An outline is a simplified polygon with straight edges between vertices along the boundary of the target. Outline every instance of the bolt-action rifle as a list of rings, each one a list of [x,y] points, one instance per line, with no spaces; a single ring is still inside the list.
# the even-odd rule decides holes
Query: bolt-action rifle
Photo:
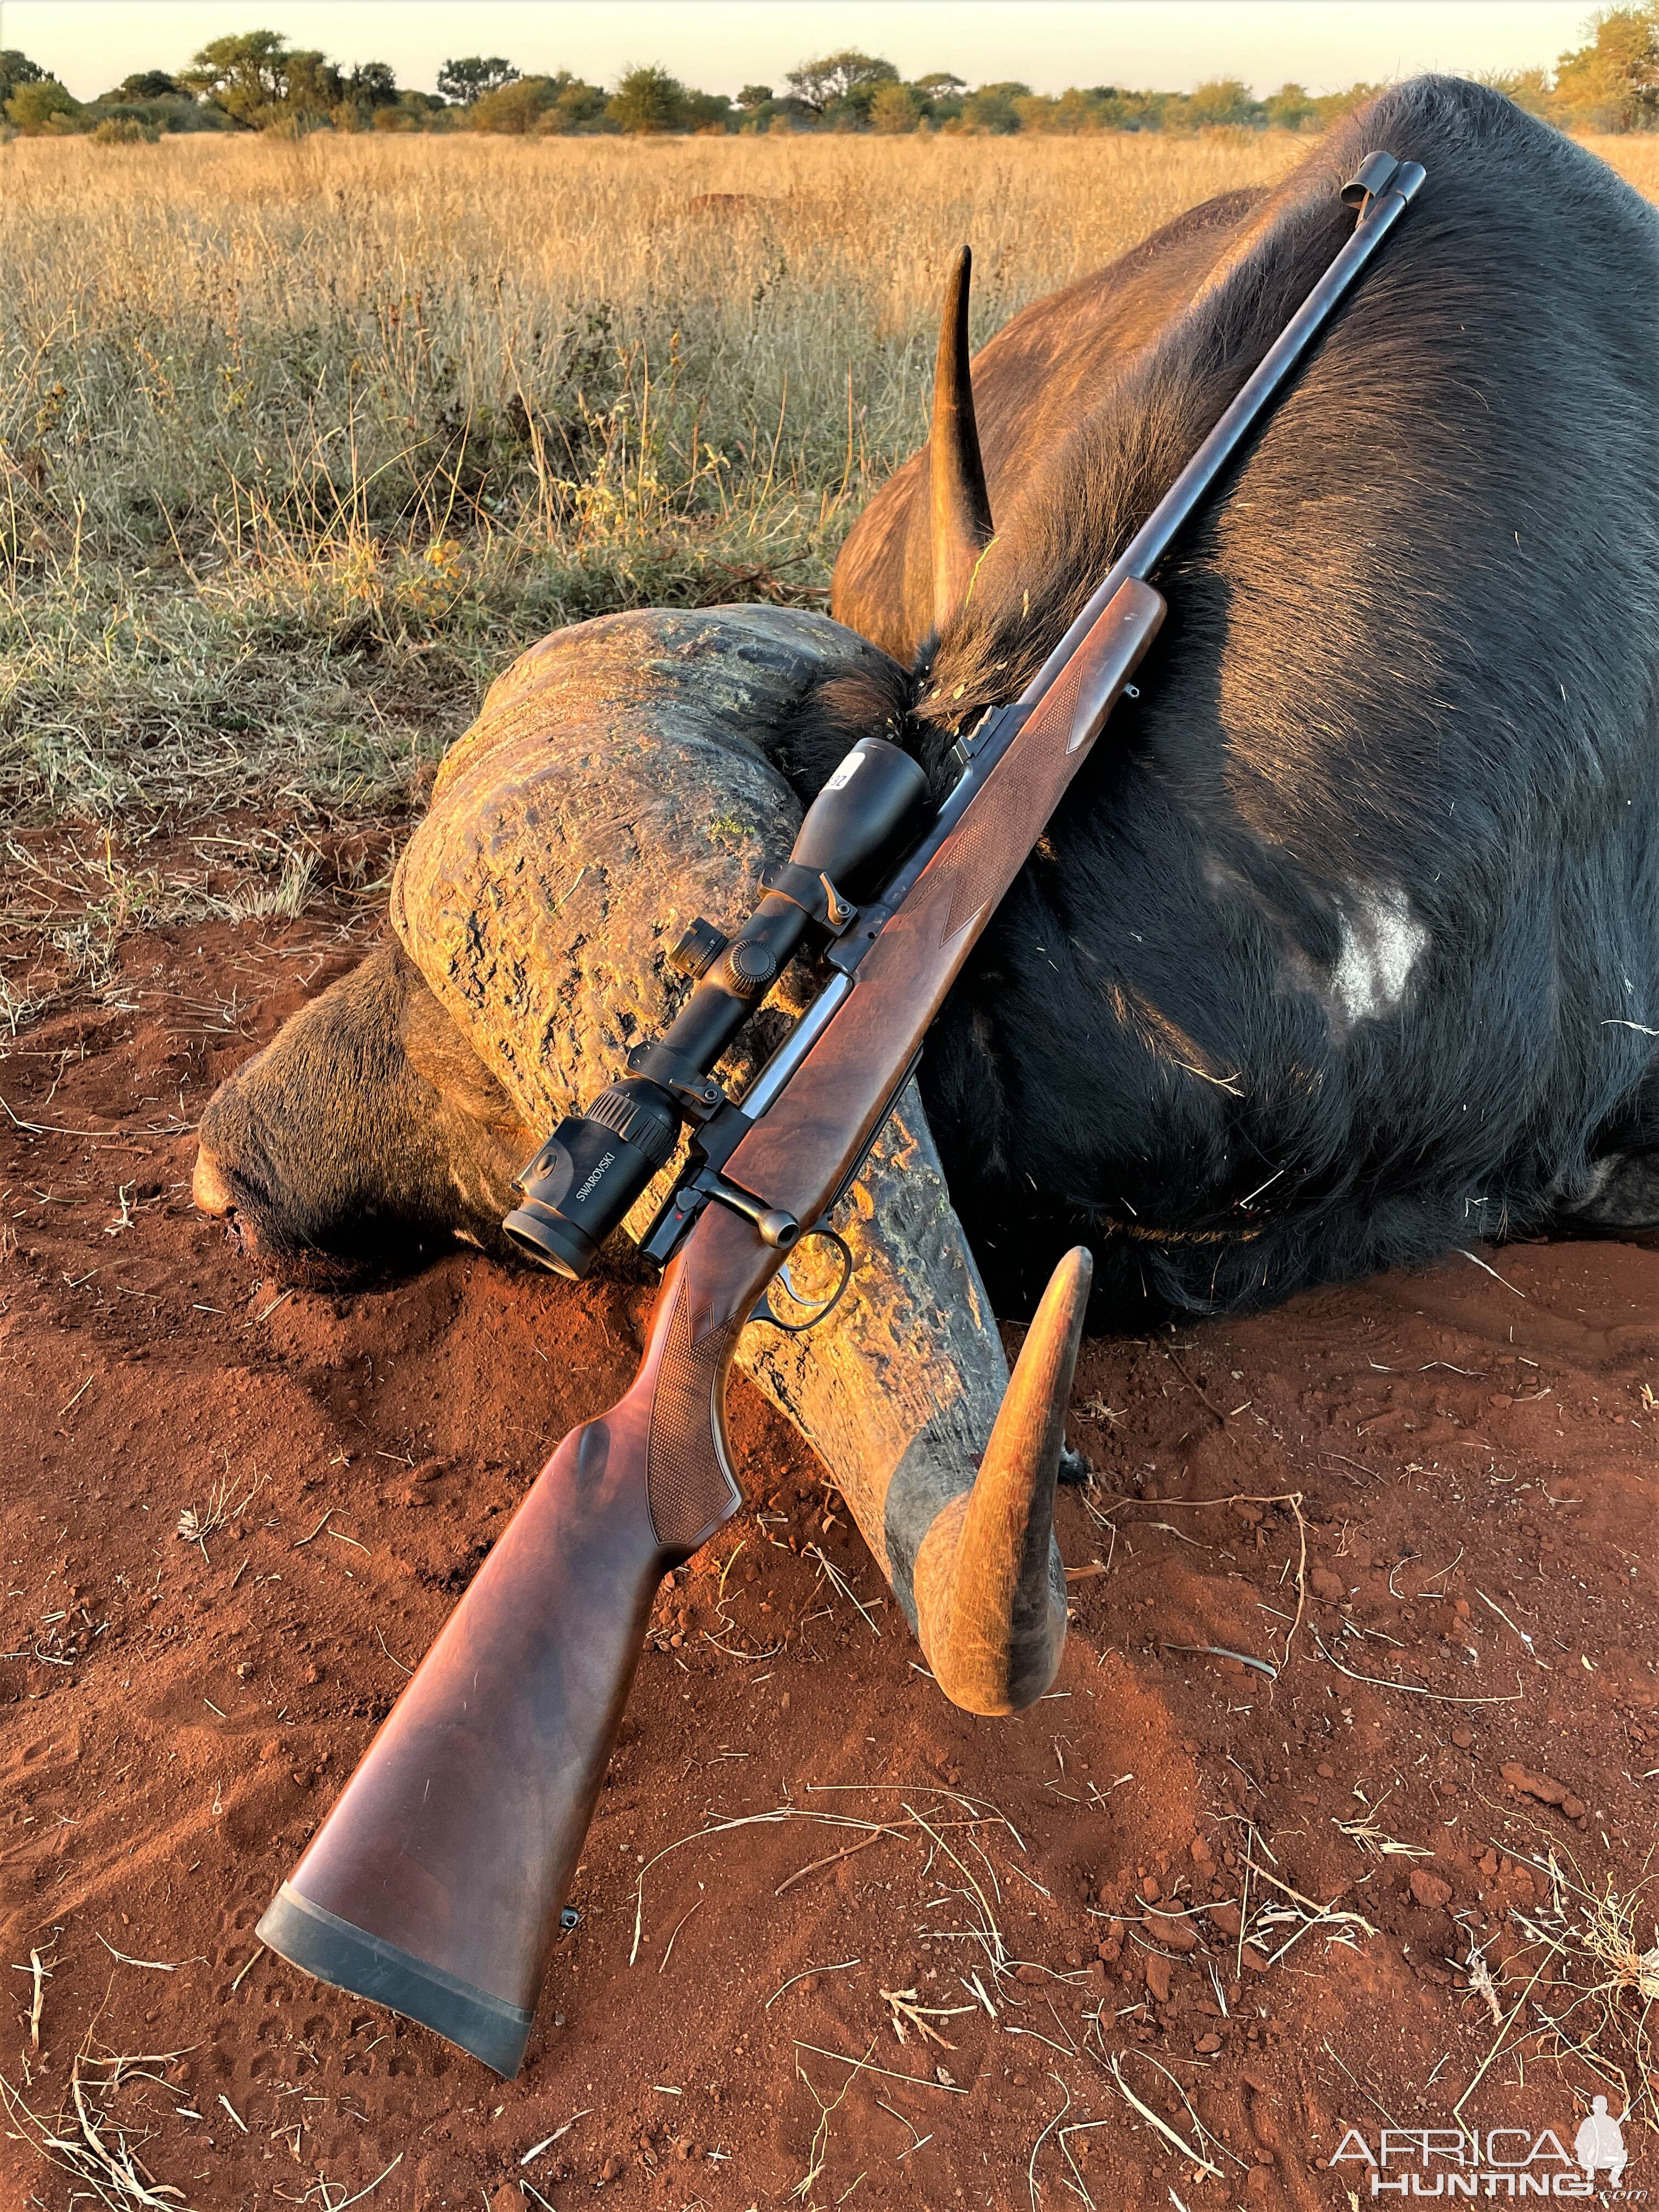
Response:
[[[822,1233],[910,1073],[946,993],[1148,650],[1166,605],[1147,579],[1424,180],[1420,166],[1373,153],[1342,192],[1359,216],[1352,234],[1018,699],[988,712],[962,744],[960,780],[919,830],[926,779],[897,745],[867,736],[845,757],[807,812],[792,855],[732,939],[696,922],[677,950],[698,983],[676,1020],[584,1114],[564,1120],[520,1177],[526,1198],[506,1226],[531,1255],[576,1279],[692,1126],[688,1159],[643,1248],[666,1266],[641,1370],[620,1403],[568,1434],[530,1490],[257,1931],[264,1944],[321,1978],[413,2017],[509,2076],[520,2064],[545,1964],[613,1745],[660,1577],[697,1550],[742,1503],[726,1443],[723,1396],[737,1339],[802,1236]],[[966,1511],[1000,1539],[982,1552],[992,1563],[1040,1538],[1046,1562],[1054,1474],[1091,1264],[1081,1248],[1061,1260],[1023,1350]],[[817,952],[823,988],[789,1037],[735,1103],[708,1073],[802,944]],[[971,1647],[975,1620],[1008,1615],[1009,1592],[974,1587],[973,1546],[951,1617]],[[860,886],[907,836],[909,843],[869,896]]]

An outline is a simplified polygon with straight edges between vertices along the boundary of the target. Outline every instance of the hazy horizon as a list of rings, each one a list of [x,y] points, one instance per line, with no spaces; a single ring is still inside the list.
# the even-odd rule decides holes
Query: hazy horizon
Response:
[[[949,67],[973,82],[1018,78],[1044,93],[1098,82],[1186,91],[1208,78],[1242,77],[1260,95],[1291,79],[1317,93],[1436,68],[1466,74],[1546,64],[1583,38],[1589,9],[1577,0],[0,0],[0,46],[18,48],[88,100],[141,68],[181,69],[210,38],[264,27],[348,64],[374,58],[392,63],[401,84],[431,90],[442,60],[463,53],[501,53],[526,75],[567,70],[605,84],[634,62],[656,62],[700,88],[735,94],[744,82],[769,82],[781,91],[786,70],[805,58],[850,46],[886,57],[907,76]]]

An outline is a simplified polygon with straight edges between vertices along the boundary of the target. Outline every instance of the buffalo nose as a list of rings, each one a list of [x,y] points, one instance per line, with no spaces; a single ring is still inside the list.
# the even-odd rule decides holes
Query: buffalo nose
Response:
[[[192,1181],[192,1198],[194,1205],[205,1214],[223,1218],[234,1212],[234,1203],[225,1179],[213,1154],[204,1146],[198,1150]]]

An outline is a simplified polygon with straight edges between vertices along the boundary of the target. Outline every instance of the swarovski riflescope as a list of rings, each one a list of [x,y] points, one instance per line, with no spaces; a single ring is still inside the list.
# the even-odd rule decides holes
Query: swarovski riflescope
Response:
[[[864,872],[891,844],[926,791],[926,777],[914,759],[882,737],[866,737],[845,756],[807,811],[788,860],[763,878],[765,896],[730,939],[702,918],[691,922],[668,956],[670,966],[696,981],[688,1001],[664,1034],[629,1054],[629,1075],[610,1085],[583,1114],[565,1117],[517,1178],[526,1199],[503,1222],[504,1231],[527,1256],[574,1280],[586,1275],[601,1244],[673,1153],[684,1122],[705,1121],[726,1102],[711,1072],[744,1024],[769,994],[802,940],[815,927],[825,940],[844,927]],[[764,1241],[777,1249],[792,1247],[805,1226],[788,1214],[757,1203],[751,1215]],[[744,1212],[743,1193],[722,1188],[721,1197]]]

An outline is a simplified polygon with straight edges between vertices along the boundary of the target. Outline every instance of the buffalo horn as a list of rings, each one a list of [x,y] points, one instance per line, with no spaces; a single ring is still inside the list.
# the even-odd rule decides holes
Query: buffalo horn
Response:
[[[921,1638],[939,1685],[957,1705],[981,1714],[1005,1714],[1029,1705],[1048,1689],[1056,1670],[1065,1633],[1066,1601],[1051,1567],[1053,1507],[1066,1408],[1092,1274],[1091,1254],[1079,1246],[1057,1266],[1026,1338],[975,1482],[940,1510],[923,1540],[915,1561],[915,1586]]]
[[[971,249],[964,245],[954,268],[945,294],[937,356],[930,440],[930,490],[933,623],[940,629],[966,598],[976,563],[994,529],[975,422],[969,358],[969,319]]]

